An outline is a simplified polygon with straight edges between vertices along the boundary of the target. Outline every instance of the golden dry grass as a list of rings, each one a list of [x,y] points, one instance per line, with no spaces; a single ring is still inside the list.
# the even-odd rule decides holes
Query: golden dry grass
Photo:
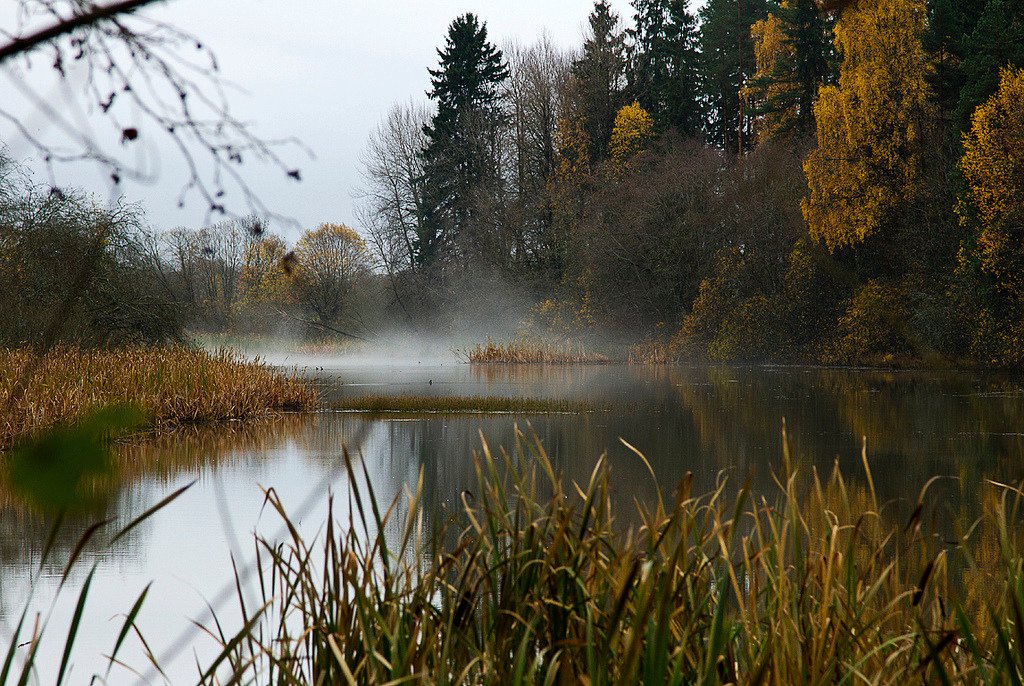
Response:
[[[0,401],[4,409],[0,421],[0,449],[8,447],[17,439],[53,426],[73,421],[104,406],[127,403],[139,406],[152,426],[165,427],[191,423],[260,417],[279,411],[311,409],[319,403],[315,390],[294,375],[287,375],[259,361],[247,361],[230,352],[211,353],[184,347],[134,347],[109,350],[84,350],[72,347],[60,347],[40,357],[26,349],[0,351]]]
[[[488,337],[485,343],[469,348],[457,351],[460,356],[472,364],[607,364],[612,361],[605,355],[586,350],[581,344],[571,341],[559,343],[524,339],[516,339],[505,342],[497,342]]]

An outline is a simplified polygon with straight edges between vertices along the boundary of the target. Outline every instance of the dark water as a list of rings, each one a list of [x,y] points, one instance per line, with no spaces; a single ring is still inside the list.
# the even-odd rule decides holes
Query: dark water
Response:
[[[198,638],[188,619],[206,620],[208,601],[229,624],[236,616],[231,557],[245,570],[253,555],[252,532],[275,536],[281,524],[264,505],[264,488],[273,488],[312,538],[324,520],[329,492],[343,503],[349,486],[342,456],[343,445],[364,466],[380,499],[390,501],[423,472],[426,510],[433,515],[457,508],[461,491],[474,488],[473,453],[481,448],[481,433],[495,450],[523,441],[538,440],[566,476],[585,481],[600,455],[608,453],[616,497],[622,505],[653,499],[657,486],[641,460],[618,439],[623,438],[645,454],[666,490],[691,471],[698,490],[708,490],[722,477],[738,484],[749,479],[754,491],[772,497],[772,471],[781,465],[784,421],[793,463],[802,470],[829,470],[837,461],[850,481],[864,480],[861,453],[864,436],[879,498],[899,504],[915,500],[921,488],[933,475],[952,476],[933,487],[933,496],[951,519],[975,512],[984,480],[1015,481],[1024,478],[1024,386],[997,378],[963,374],[784,368],[472,367],[449,366],[341,367],[312,372],[328,399],[369,394],[463,395],[513,395],[580,399],[604,409],[581,414],[452,416],[415,416],[325,412],[255,424],[223,426],[181,433],[124,448],[122,482],[103,515],[124,523],[179,486],[197,482],[184,496],[111,547],[98,542],[88,548],[82,568],[57,595],[60,568],[90,520],[75,519],[61,531],[53,564],[36,573],[49,524],[9,503],[0,512],[0,639],[5,645],[36,577],[35,610],[52,613],[53,634],[43,641],[40,681],[51,683],[78,591],[89,565],[97,567],[83,625],[87,627],[75,648],[73,683],[86,683],[94,671],[104,672],[101,655],[111,649],[124,614],[147,583],[154,582],[139,623],[172,683],[194,682],[196,653],[201,659],[214,651],[214,640]],[[147,661],[136,640],[125,651],[125,660],[146,673]],[[138,683],[140,678],[116,667],[107,683]],[[166,683],[158,674],[147,674],[144,683]]]

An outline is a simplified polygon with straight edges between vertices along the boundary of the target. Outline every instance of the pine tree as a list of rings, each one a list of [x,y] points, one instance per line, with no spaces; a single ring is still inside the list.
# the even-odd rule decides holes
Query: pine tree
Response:
[[[957,158],[961,153],[961,139],[971,113],[958,114],[961,93],[968,84],[963,62],[973,51],[972,36],[987,0],[928,0],[928,28],[923,41],[933,66],[929,80],[939,122],[940,147],[947,159]],[[976,103],[969,106],[972,111]]]
[[[584,42],[582,56],[572,64],[573,87],[572,98],[577,114],[582,120],[585,131],[590,141],[590,159],[597,161],[603,158],[610,140],[616,114],[625,101],[624,93],[627,61],[625,51],[625,35],[619,17],[611,8],[606,0],[598,0],[589,18],[589,32]]]
[[[424,131],[428,141],[423,152],[424,174],[425,217],[417,239],[416,252],[425,264],[441,258],[441,252],[454,241],[466,258],[479,257],[488,252],[488,238],[476,224],[473,198],[478,189],[494,185],[498,177],[496,158],[496,136],[502,85],[509,75],[502,53],[488,41],[486,24],[481,24],[475,15],[468,13],[454,20],[449,28],[445,48],[438,50],[440,61],[438,69],[430,71],[432,88],[427,94],[437,105],[437,111]]]
[[[699,100],[699,57],[698,50],[699,34],[696,17],[689,9],[689,0],[633,0],[635,27],[628,32],[631,38],[630,92],[643,108],[652,114],[657,130],[674,129],[684,136],[693,135],[700,131],[702,121]]]
[[[701,34],[700,41],[702,88],[708,116],[706,123],[708,137],[713,143],[733,153],[742,153],[753,145],[751,132],[753,118],[746,103],[745,90],[746,83],[754,74],[756,67],[751,27],[768,16],[768,4],[766,0],[709,0],[701,12]]]

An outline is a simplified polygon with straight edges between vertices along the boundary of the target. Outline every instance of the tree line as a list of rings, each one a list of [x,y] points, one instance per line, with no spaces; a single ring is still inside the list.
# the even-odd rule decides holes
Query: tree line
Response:
[[[1024,363],[1024,71],[1024,0],[855,0],[708,0],[698,12],[685,0],[634,0],[630,17],[619,17],[606,1],[595,2],[581,45],[564,51],[544,36],[530,45],[494,45],[481,18],[468,13],[453,20],[430,75],[428,99],[394,106],[367,142],[358,232],[341,224],[321,224],[289,245],[256,216],[155,235],[134,206],[102,210],[88,197],[32,185],[16,164],[0,159],[0,292],[18,317],[0,325],[0,345],[62,339],[94,344],[179,339],[186,330],[273,333],[283,328],[316,337],[368,338],[395,329],[444,334],[469,329],[499,334],[516,325],[532,334],[634,344],[635,358],[804,361],[834,363],[949,362],[1012,366]]]
[[[987,364],[1018,364],[1024,355],[1024,285],[1019,154],[1024,128],[1020,99],[1024,61],[1024,8],[1019,0],[863,0],[825,3],[812,0],[709,0],[698,12],[685,0],[633,0],[631,17],[620,18],[604,0],[594,4],[582,46],[565,52],[543,37],[531,45],[495,46],[482,19],[469,13],[453,20],[430,77],[429,102],[395,105],[369,141],[364,163],[366,181],[360,222],[389,282],[391,306],[408,318],[440,310],[460,288],[510,284],[533,295],[532,327],[556,335],[611,335],[623,341],[649,341],[680,357],[805,360],[841,363],[942,359]]]

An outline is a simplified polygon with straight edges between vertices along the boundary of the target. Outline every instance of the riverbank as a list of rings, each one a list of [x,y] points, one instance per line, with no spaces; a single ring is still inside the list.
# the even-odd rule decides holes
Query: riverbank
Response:
[[[87,350],[74,347],[58,347],[40,356],[29,349],[0,350],[0,402],[4,403],[0,424],[0,449],[8,448],[17,440],[58,425],[71,423],[103,407],[128,403],[142,410],[146,428],[167,428],[187,424],[264,417],[277,412],[309,410],[319,405],[316,390],[295,374],[289,374],[256,360],[247,360],[231,352],[211,352],[180,346],[155,347],[137,346],[105,350]]]

